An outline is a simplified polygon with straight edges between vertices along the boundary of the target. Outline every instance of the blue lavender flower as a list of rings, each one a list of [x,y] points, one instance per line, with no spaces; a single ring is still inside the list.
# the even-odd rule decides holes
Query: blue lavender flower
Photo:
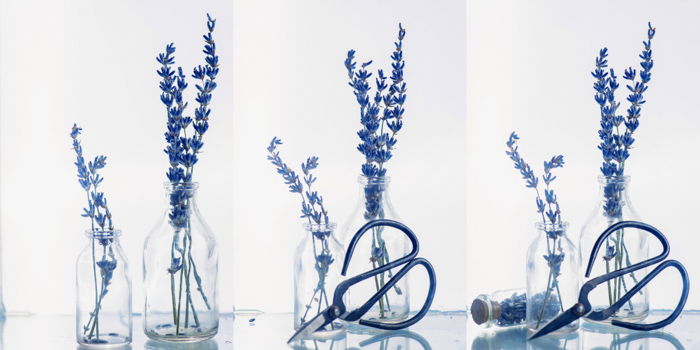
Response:
[[[164,134],[167,144],[164,151],[168,156],[170,166],[166,174],[167,180],[173,184],[173,191],[183,192],[176,197],[180,202],[171,201],[171,211],[170,215],[171,224],[177,228],[184,228],[188,220],[190,192],[188,188],[178,188],[177,185],[191,183],[193,170],[199,159],[197,155],[203,147],[203,136],[209,128],[210,105],[212,98],[212,92],[217,86],[215,79],[219,71],[216,50],[216,45],[213,36],[216,21],[207,13],[207,26],[208,32],[203,36],[205,43],[203,51],[205,55],[205,65],[199,65],[193,69],[192,78],[200,80],[195,86],[197,90],[197,95],[195,99],[198,104],[194,112],[194,118],[184,115],[188,103],[184,101],[183,94],[188,85],[182,68],[178,67],[176,72],[172,67],[175,63],[174,53],[176,49],[173,43],[166,45],[165,51],[157,56],[156,60],[161,66],[157,73],[162,79],[159,85],[161,92],[161,102],[166,106],[167,124],[167,129]],[[187,138],[187,130],[191,124],[193,131]]]
[[[330,252],[329,239],[332,228],[329,227],[328,213],[323,204],[323,197],[319,195],[317,191],[311,190],[316,178],[311,172],[319,166],[318,157],[314,156],[308,158],[301,165],[303,176],[303,183],[295,172],[288,167],[281,158],[278,148],[283,143],[279,138],[273,137],[267,148],[267,159],[275,166],[277,173],[281,175],[290,192],[299,194],[301,198],[301,219],[306,218],[311,235],[316,269],[318,276],[318,281],[309,302],[305,305],[306,309],[304,314],[300,318],[300,322],[304,323],[313,303],[318,303],[318,310],[329,306],[325,283],[331,265],[335,260]]]
[[[99,339],[100,335],[96,332],[102,301],[107,294],[113,277],[113,273],[117,267],[117,261],[114,255],[112,244],[114,240],[112,214],[108,206],[105,194],[97,189],[104,179],[98,172],[106,167],[106,156],[98,155],[91,161],[86,162],[83,153],[83,148],[78,138],[83,129],[74,124],[71,129],[70,136],[72,140],[73,149],[76,154],[76,160],[74,164],[77,169],[79,183],[85,192],[87,201],[87,207],[83,209],[81,216],[91,219],[91,233],[95,235],[92,241],[92,252],[93,272],[95,291],[95,305],[87,323],[82,326],[85,341],[94,344],[101,344],[106,342]],[[96,260],[95,241],[104,248],[101,260]],[[100,272],[101,286],[98,290],[97,267]]]
[[[83,209],[81,216],[90,218],[92,231],[100,230],[102,231],[113,230],[112,215],[108,207],[106,198],[103,192],[99,192],[97,189],[104,179],[98,172],[106,166],[106,157],[102,155],[98,155],[91,161],[85,162],[82,146],[78,138],[81,133],[82,129],[74,123],[70,133],[73,149],[76,154],[76,160],[74,164],[77,169],[78,182],[86,193],[88,203],[87,207]]]
[[[312,191],[312,185],[316,180],[311,171],[318,167],[318,157],[314,156],[308,158],[301,166],[307,190],[304,192],[304,187],[298,175],[282,161],[277,146],[282,145],[282,141],[274,136],[267,148],[268,154],[267,159],[277,168],[277,173],[281,175],[286,185],[288,185],[290,193],[300,193],[302,200],[302,213],[301,218],[307,218],[309,223],[324,224],[329,224],[327,212],[323,204],[323,197],[319,195],[317,191]]]
[[[389,77],[385,76],[383,70],[378,70],[375,80],[376,93],[370,97],[371,89],[369,79],[374,75],[367,70],[373,61],[364,62],[358,70],[355,60],[355,50],[349,50],[344,64],[348,72],[349,83],[360,107],[360,121],[363,127],[357,134],[361,141],[357,148],[365,157],[365,161],[361,167],[362,175],[369,177],[378,177],[385,176],[386,172],[385,163],[392,158],[392,152],[396,143],[396,135],[401,129],[403,125],[404,104],[406,100],[406,85],[403,75],[405,63],[403,57],[402,45],[406,30],[399,24],[398,40],[395,44],[395,49],[391,56],[392,64],[392,72]]]
[[[500,326],[505,327],[519,324],[525,321],[526,317],[526,311],[527,299],[525,293],[514,293],[511,297],[505,299],[499,303],[500,309],[500,314],[497,319],[496,324]]]
[[[519,154],[517,143],[519,139],[518,135],[512,131],[506,144],[507,148],[506,153],[510,159],[514,162],[514,167],[520,172],[521,176],[525,181],[526,187],[535,189],[536,193],[536,204],[537,212],[541,214],[543,223],[547,225],[547,218],[554,227],[561,222],[560,213],[560,209],[556,194],[550,187],[551,183],[557,178],[552,173],[553,169],[563,167],[564,163],[563,155],[559,155],[552,157],[550,161],[544,161],[544,173],[542,179],[546,187],[544,191],[545,197],[543,201],[538,190],[539,180],[532,169]]]
[[[607,56],[607,48],[602,48],[595,60],[595,68],[591,75],[595,78],[594,87],[594,100],[599,104],[601,117],[599,135],[601,141],[597,148],[602,152],[603,160],[600,170],[604,177],[609,178],[624,176],[625,162],[629,157],[631,148],[635,141],[633,135],[639,125],[639,118],[641,114],[641,105],[645,103],[644,96],[651,78],[651,71],[653,64],[651,42],[655,34],[655,29],[648,22],[647,40],[643,42],[639,74],[631,66],[624,70],[623,79],[628,81],[626,88],[630,91],[627,100],[630,104],[626,116],[618,115],[617,110],[620,105],[615,99],[615,93],[619,85],[613,69],[608,67]],[[608,217],[617,218],[621,217],[621,209],[620,200],[614,193],[620,189],[618,184],[612,182],[607,185],[604,209]]]
[[[562,263],[565,256],[561,249],[560,241],[564,231],[561,219],[561,212],[557,197],[554,191],[550,186],[556,178],[551,170],[563,167],[564,160],[562,155],[556,155],[548,161],[543,161],[544,172],[542,179],[545,185],[543,201],[538,188],[539,179],[531,168],[520,155],[517,143],[520,137],[512,131],[506,144],[507,148],[506,153],[525,181],[527,188],[533,188],[536,193],[536,205],[537,211],[542,217],[542,225],[546,234],[547,246],[547,254],[543,256],[549,269],[550,276],[542,301],[535,303],[538,316],[537,328],[542,320],[551,312],[551,301],[556,300],[559,304],[556,312],[562,307],[561,302],[554,294],[553,290],[559,291],[558,282]],[[601,50],[601,56],[597,61],[600,65],[605,65],[605,52]],[[598,75],[605,74],[598,71]]]

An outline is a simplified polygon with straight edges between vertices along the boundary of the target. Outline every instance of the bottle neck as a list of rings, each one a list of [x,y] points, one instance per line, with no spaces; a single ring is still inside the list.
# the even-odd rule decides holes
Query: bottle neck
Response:
[[[115,229],[111,230],[86,230],[85,235],[89,243],[97,242],[101,245],[106,246],[116,243],[121,235],[121,230]]]
[[[630,176],[605,177],[601,175],[598,179],[600,196],[602,203],[602,208],[605,215],[612,220],[621,218],[623,210],[630,202],[629,198]]]
[[[303,225],[304,229],[308,233],[307,237],[312,237],[321,240],[325,240],[332,236],[336,227],[337,227],[335,223],[331,222],[327,224],[307,223]]]
[[[569,225],[568,222],[560,222],[556,224],[538,222],[534,225],[540,234],[538,237],[543,235],[551,239],[554,239],[566,236]]]
[[[388,208],[389,198],[389,190],[390,178],[385,176],[381,177],[372,177],[360,176],[358,180],[360,191],[360,196],[364,204],[364,215],[365,219],[370,220],[385,217],[384,211]]]
[[[198,183],[183,183],[173,184],[168,182],[164,184],[166,203],[171,207],[177,206],[179,210],[184,210],[190,212],[197,208],[198,187]]]
[[[198,212],[196,199],[197,195],[198,183],[179,183],[175,184],[168,182],[165,185],[167,208],[167,217],[170,224],[178,230],[187,228],[193,214]]]

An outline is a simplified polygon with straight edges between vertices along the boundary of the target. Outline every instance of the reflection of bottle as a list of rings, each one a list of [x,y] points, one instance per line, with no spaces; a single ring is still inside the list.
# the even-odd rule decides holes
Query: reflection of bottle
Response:
[[[473,322],[485,328],[494,327],[508,327],[524,324],[526,315],[526,294],[524,289],[513,289],[497,291],[489,295],[484,294],[480,295],[472,302],[470,310]]]

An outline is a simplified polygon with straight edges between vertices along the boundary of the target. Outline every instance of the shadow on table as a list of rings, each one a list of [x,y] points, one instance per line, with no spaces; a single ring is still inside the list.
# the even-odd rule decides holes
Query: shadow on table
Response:
[[[111,347],[108,349],[113,350],[132,350],[132,346],[127,344],[128,345],[124,345],[116,347]],[[93,350],[100,347],[92,347],[80,345],[78,345],[77,348],[77,350]]]
[[[581,331],[560,337],[550,336],[539,338],[533,341],[527,341],[527,331],[525,327],[515,327],[482,334],[473,340],[471,350],[516,350],[525,349],[530,350],[569,349],[611,350],[634,349],[645,350],[661,348],[657,342],[653,347],[649,344],[651,339],[658,339],[673,347],[661,347],[672,349],[685,349],[679,340],[671,334],[658,331],[648,332],[627,330],[602,326],[603,327],[583,327]]]
[[[176,343],[160,342],[152,340],[148,340],[144,346],[144,350],[195,350],[193,349],[202,350],[218,350],[218,345],[216,341],[210,339],[202,342],[190,343]]]

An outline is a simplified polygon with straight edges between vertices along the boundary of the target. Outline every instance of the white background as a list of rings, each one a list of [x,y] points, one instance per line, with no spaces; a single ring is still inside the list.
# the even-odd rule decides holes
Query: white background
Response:
[[[467,228],[468,234],[468,299],[498,289],[525,286],[525,250],[535,236],[534,224],[537,220],[532,189],[527,188],[505,153],[505,143],[511,131],[516,130],[521,137],[521,154],[540,175],[544,160],[555,154],[563,154],[566,162],[564,169],[557,169],[556,189],[562,208],[563,219],[571,223],[569,234],[577,243],[581,227],[597,202],[597,179],[601,158],[598,145],[599,109],[593,97],[591,72],[599,49],[608,46],[609,62],[620,77],[627,66],[637,67],[648,20],[658,29],[653,44],[654,67],[633,150],[627,164],[627,174],[632,176],[631,199],[643,220],[662,230],[671,241],[671,257],[682,261],[692,277],[700,273],[698,228],[696,222],[700,189],[697,184],[698,164],[697,144],[700,125],[696,100],[700,92],[698,62],[700,50],[697,44],[699,3],[690,1],[657,2],[651,1],[479,1],[468,1],[467,18],[468,72],[468,142]],[[651,302],[654,309],[675,307],[680,290],[679,278],[670,269],[662,279],[652,282]],[[700,308],[700,296],[691,288],[687,309]],[[618,92],[622,112],[627,108],[625,91],[622,87]]]
[[[405,76],[408,88],[404,126],[398,136],[397,148],[387,167],[392,180],[391,193],[394,206],[404,222],[416,232],[422,245],[419,255],[428,258],[437,270],[438,286],[433,308],[447,310],[463,309],[465,288],[465,141],[465,9],[463,1],[443,1],[438,4],[420,1],[331,1],[323,0],[279,1],[239,1],[234,4],[235,123],[234,134],[234,226],[235,302],[237,307],[256,307],[268,311],[290,311],[292,306],[292,255],[304,234],[299,217],[300,205],[298,197],[290,194],[272,165],[266,159],[266,146],[273,136],[279,136],[285,144],[281,146],[282,159],[295,168],[311,154],[320,157],[316,186],[328,206],[330,218],[341,226],[358,200],[358,177],[363,157],[355,148],[358,142],[356,131],[360,129],[358,106],[349,86],[343,62],[349,49],[356,48],[358,61],[374,60],[372,66],[390,72],[390,59],[400,20],[407,30],[404,42]],[[420,306],[426,289],[420,287],[422,271],[413,272],[413,305]]]
[[[203,63],[202,36],[206,30],[206,11],[218,19],[215,36],[221,69],[213,99],[211,120],[200,161],[196,166],[195,179],[201,182],[200,209],[217,236],[220,247],[220,304],[223,310],[232,310],[232,261],[230,251],[233,246],[232,194],[233,104],[232,5],[228,1],[213,2],[131,1],[101,2],[74,0],[67,2],[2,0],[0,4],[0,104],[0,173],[2,252],[5,297],[8,309],[48,313],[74,313],[74,261],[87,242],[83,231],[90,226],[86,218],[79,217],[85,198],[77,181],[69,131],[74,121],[84,128],[82,142],[86,159],[102,153],[109,157],[103,184],[117,227],[123,230],[122,244],[128,256],[134,291],[134,312],[143,311],[141,253],[144,239],[166,207],[162,183],[166,181],[167,157],[163,152],[166,117],[159,96],[156,55],[170,42],[176,42],[176,60],[190,76],[193,65]],[[193,98],[194,85],[191,80],[188,97]]]
[[[292,252],[303,235],[298,217],[299,206],[265,158],[267,144],[274,134],[284,139],[283,156],[293,166],[312,153],[320,157],[318,188],[325,197],[332,219],[341,225],[358,199],[356,178],[363,158],[355,149],[359,127],[358,108],[347,82],[343,61],[348,49],[357,48],[359,61],[375,59],[375,66],[388,69],[399,20],[407,27],[405,50],[408,91],[405,122],[394,157],[390,162],[393,202],[399,213],[421,238],[421,254],[436,266],[439,282],[434,308],[455,310],[464,306],[465,186],[465,8],[462,1],[443,2],[440,6],[400,2],[290,1],[149,2],[125,1],[110,4],[78,0],[63,4],[41,1],[4,1],[0,1],[0,101],[0,181],[5,297],[8,309],[50,313],[73,313],[74,260],[86,243],[83,232],[88,222],[79,216],[84,198],[76,180],[69,134],[73,121],[84,127],[83,145],[86,155],[108,154],[104,185],[117,226],[123,230],[123,245],[129,257],[134,285],[134,311],[141,311],[141,251],[144,238],[165,208],[162,185],[167,164],[164,146],[165,115],[159,97],[156,56],[170,40],[177,44],[177,60],[187,71],[200,62],[206,10],[217,18],[216,38],[221,67],[209,131],[195,177],[201,184],[199,207],[218,237],[220,248],[220,305],[223,311],[239,308],[258,308],[267,311],[292,311]],[[424,291],[416,286],[413,300],[419,303]]]

